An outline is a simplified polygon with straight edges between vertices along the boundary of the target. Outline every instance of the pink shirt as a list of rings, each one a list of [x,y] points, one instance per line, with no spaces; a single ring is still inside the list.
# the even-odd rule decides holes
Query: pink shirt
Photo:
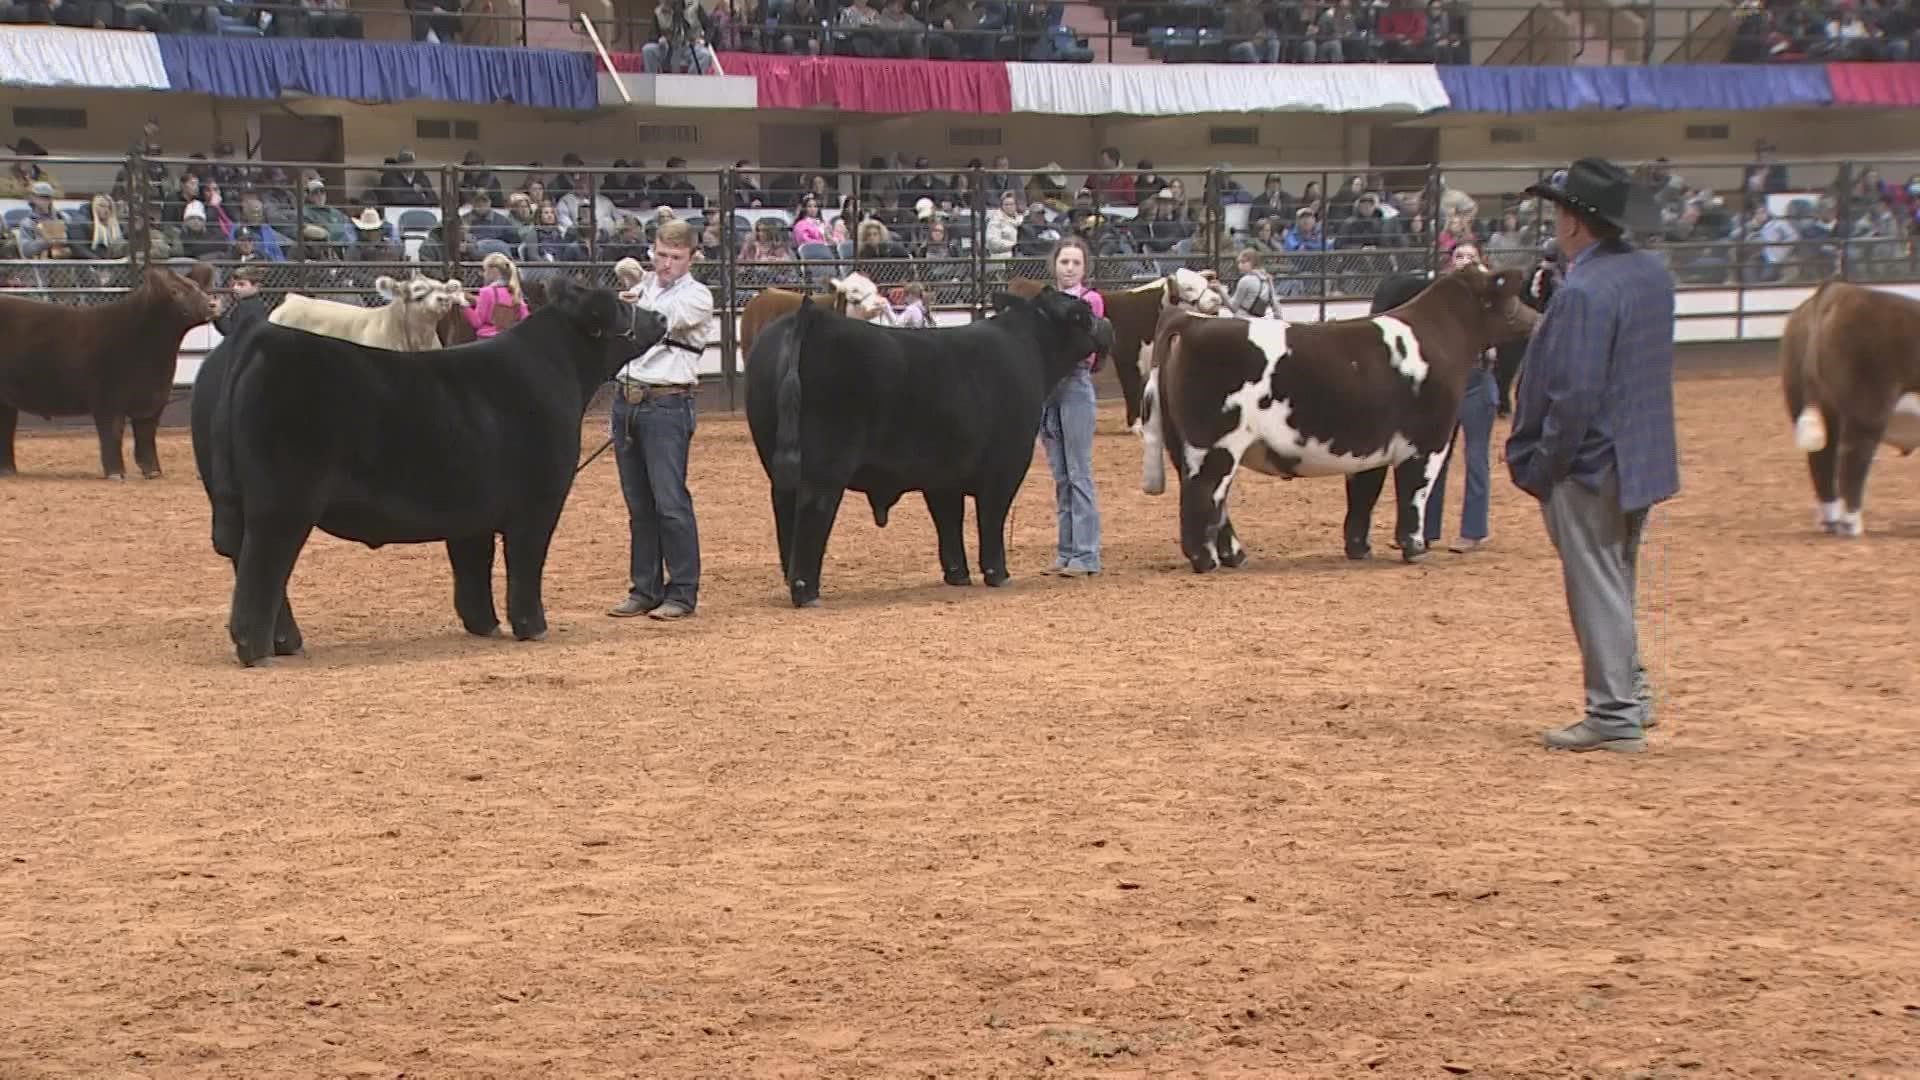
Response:
[[[808,243],[825,243],[825,235],[822,225],[819,219],[811,217],[803,217],[795,222],[792,230],[794,241],[796,245]]]
[[[512,302],[511,294],[506,284],[495,282],[483,287],[478,293],[473,304],[462,310],[468,322],[474,329],[477,338],[484,339],[496,336],[501,330],[491,322],[491,313],[496,303],[507,304]],[[519,318],[525,320],[529,315],[529,309],[522,300],[518,307]]]
[[[1096,317],[1104,317],[1104,299],[1098,291],[1088,288],[1083,283],[1061,291],[1080,298],[1088,304]],[[1090,371],[1096,369],[1098,353],[1090,353],[1082,362],[1087,365]]]

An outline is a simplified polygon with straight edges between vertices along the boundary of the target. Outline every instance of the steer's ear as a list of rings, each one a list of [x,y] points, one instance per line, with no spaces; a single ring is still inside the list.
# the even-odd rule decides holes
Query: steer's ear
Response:
[[[391,276],[381,275],[373,283],[374,289],[379,296],[390,302],[396,299],[397,282]]]
[[[1013,307],[1026,304],[1026,300],[1017,294],[1003,290],[999,290],[994,293],[990,300],[990,305],[996,314],[1005,312]]]

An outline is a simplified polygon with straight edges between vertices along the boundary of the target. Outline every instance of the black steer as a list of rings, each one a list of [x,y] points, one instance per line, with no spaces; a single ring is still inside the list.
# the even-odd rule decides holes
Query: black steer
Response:
[[[1031,464],[1044,399],[1084,356],[1112,349],[1112,326],[1078,298],[1049,289],[1029,301],[1005,292],[994,296],[995,316],[960,327],[902,330],[839,317],[808,302],[774,322],[756,342],[747,365],[746,408],[754,444],[769,478],[781,566],[796,607],[817,605],[825,547],[845,489],[865,492],[882,527],[894,502],[906,491],[922,491],[938,533],[940,566],[949,585],[970,584],[962,530],[965,496],[973,495],[977,515],[980,568],[990,587],[1007,582],[1004,528],[1010,506]]]
[[[500,630],[490,584],[497,532],[505,543],[508,615],[516,639],[540,639],[547,628],[540,586],[548,547],[577,469],[582,417],[597,388],[626,362],[665,336],[666,325],[658,315],[622,302],[609,290],[567,287],[522,323],[496,337],[447,350],[391,352],[256,320],[216,348],[198,373],[192,407],[193,448],[212,507],[213,547],[234,563],[236,579],[228,628],[243,666],[302,652],[302,639],[286,595],[286,583],[312,528],[375,548],[394,543],[445,541],[453,572],[455,609],[468,632],[490,637]]]

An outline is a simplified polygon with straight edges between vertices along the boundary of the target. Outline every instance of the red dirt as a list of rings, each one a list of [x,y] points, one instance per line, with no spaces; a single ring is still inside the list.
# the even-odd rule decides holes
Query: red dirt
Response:
[[[555,636],[542,645],[474,640],[459,632],[438,547],[368,550],[316,535],[292,582],[312,658],[260,673],[237,669],[224,630],[231,572],[208,546],[206,505],[182,431],[163,436],[163,481],[96,480],[90,433],[22,436],[23,477],[0,482],[0,1005],[0,1076],[804,1076],[1261,1075],[1686,1076],[1913,1075],[1920,1067],[1920,798],[1916,797],[1915,601],[1920,592],[1920,471],[1883,450],[1859,544],[1822,536],[1771,374],[1682,380],[1683,497],[1656,514],[1643,565],[1643,641],[1667,699],[1647,756],[1549,755],[1537,732],[1576,717],[1579,673],[1557,571],[1536,511],[1495,469],[1494,547],[1415,568],[1339,557],[1340,483],[1244,478],[1233,501],[1252,566],[1196,578],[1177,554],[1173,499],[1140,494],[1138,446],[1109,404],[1096,451],[1109,572],[1091,581],[1050,580],[1051,494],[1040,458],[1017,507],[1011,588],[941,586],[929,523],[911,496],[884,532],[850,498],[830,547],[823,609],[792,611],[780,586],[763,481],[740,418],[702,416],[692,478],[707,559],[700,616],[676,626],[602,616],[624,589],[625,525],[611,458],[586,469],[562,521],[546,583]]]

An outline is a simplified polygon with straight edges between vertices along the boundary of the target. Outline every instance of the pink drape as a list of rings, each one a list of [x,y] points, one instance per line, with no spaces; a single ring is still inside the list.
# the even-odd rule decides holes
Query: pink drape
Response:
[[[1005,64],[997,62],[935,61],[796,56],[734,52],[720,54],[721,65],[728,75],[752,75],[758,79],[758,105],[762,108],[800,109],[824,106],[846,111],[891,114],[933,112],[979,114],[1009,114],[1012,110],[1010,81]]]
[[[1920,62],[1854,62],[1830,64],[1826,66],[1832,88],[1834,104],[1897,107],[1920,105]]]

